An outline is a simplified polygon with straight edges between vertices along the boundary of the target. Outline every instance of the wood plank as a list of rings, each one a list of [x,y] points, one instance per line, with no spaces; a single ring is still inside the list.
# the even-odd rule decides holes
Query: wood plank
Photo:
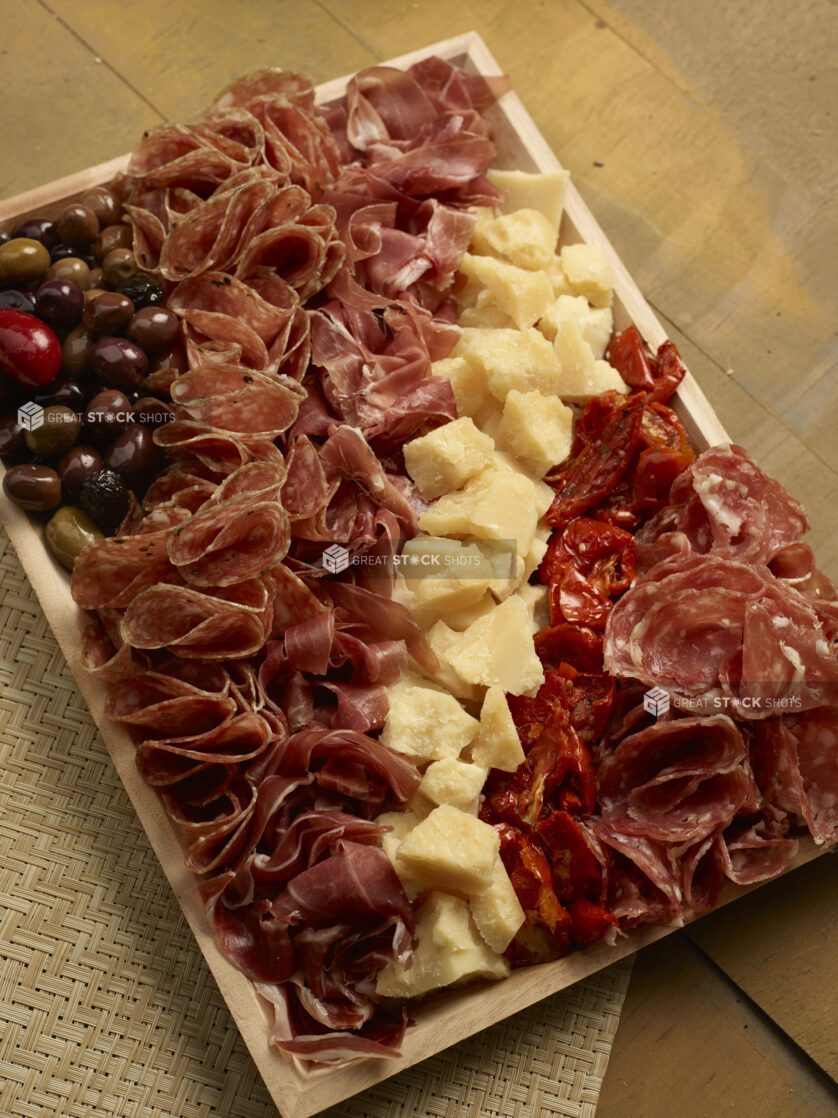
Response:
[[[201,0],[200,4],[153,0],[121,5],[116,18],[112,0],[48,0],[51,8],[118,73],[154,105],[162,117],[185,122],[200,113],[220,90],[233,79],[257,69],[276,66],[309,74],[317,83],[371,64],[378,59],[357,37],[321,5],[293,0],[235,0]],[[411,46],[417,47],[440,37],[436,32]]]
[[[783,1037],[679,935],[642,952],[636,959],[630,986],[597,1109],[597,1118],[708,1118],[729,1114],[741,1118],[821,1118],[835,1112],[838,1090],[785,1042]]]
[[[95,53],[40,3],[7,0],[2,4],[3,156],[0,166],[0,197],[11,196],[122,153],[143,130],[159,122],[161,115]]]
[[[835,856],[828,856],[742,900],[733,909],[714,913],[691,927],[686,933],[764,1012],[832,1078],[838,1080],[838,1026],[834,996],[830,997],[838,970],[838,880]]]

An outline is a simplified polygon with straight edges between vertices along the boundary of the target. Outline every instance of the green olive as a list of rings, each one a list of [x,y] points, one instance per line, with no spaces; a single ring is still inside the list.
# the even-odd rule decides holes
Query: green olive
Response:
[[[16,237],[0,245],[0,281],[13,281],[22,282],[38,279],[46,273],[50,266],[50,253],[42,243],[31,238]]]
[[[55,457],[63,454],[77,442],[81,427],[80,417],[70,408],[63,405],[52,405],[44,409],[41,424],[36,428],[25,431],[24,438],[26,445],[33,454],[45,457]]]
[[[76,558],[88,543],[104,538],[103,534],[83,511],[75,506],[65,505],[58,509],[46,525],[45,534],[47,548],[62,566],[72,571]]]

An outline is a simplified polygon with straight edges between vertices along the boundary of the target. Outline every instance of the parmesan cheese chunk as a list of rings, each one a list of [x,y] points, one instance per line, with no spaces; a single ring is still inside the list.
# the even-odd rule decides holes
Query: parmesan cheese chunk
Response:
[[[381,837],[382,848],[393,866],[409,899],[413,902],[420,893],[421,887],[412,877],[408,870],[398,863],[396,853],[402,841],[420,820],[419,816],[408,810],[402,810],[380,814],[375,820],[377,824],[390,828]]]
[[[465,416],[436,428],[427,434],[408,442],[404,447],[404,455],[407,471],[424,498],[429,499],[462,487],[468,479],[478,473],[491,459],[494,448],[492,439],[478,430],[471,418]]]
[[[433,376],[443,376],[450,380],[459,416],[476,416],[494,399],[489,392],[484,371],[478,366],[469,362],[462,356],[453,356],[434,362],[430,368]]]
[[[471,742],[479,730],[479,722],[465,711],[455,697],[414,676],[408,675],[388,689],[389,708],[380,739],[387,746],[405,754],[420,763],[449,756],[458,757],[463,748]]]
[[[498,464],[494,460],[492,464],[467,483],[463,490],[440,497],[420,517],[419,524],[422,530],[434,535],[515,541],[519,555],[526,555],[532,544],[542,504],[540,488],[523,473]]]
[[[583,337],[576,321],[567,320],[560,324],[553,343],[561,369],[560,395],[566,400],[582,403],[605,391],[615,390],[624,394],[628,392],[628,388],[617,371],[610,366],[607,361],[595,359],[593,352]]]
[[[507,395],[501,420],[496,435],[498,444],[519,460],[528,472],[540,479],[551,468],[564,460],[570,452],[572,440],[573,411],[556,396],[547,396],[538,391],[522,393],[513,389]]]
[[[437,805],[448,804],[465,812],[476,814],[480,794],[486,779],[488,769],[480,765],[450,758],[433,762],[427,769],[419,788],[420,792]]]
[[[500,311],[511,318],[515,326],[521,329],[533,326],[543,315],[553,300],[552,284],[545,272],[528,270],[490,256],[478,256],[466,254],[460,266],[461,273],[482,283],[491,293]]]
[[[613,316],[610,307],[593,308],[583,296],[560,295],[547,309],[538,323],[538,328],[548,339],[553,340],[561,325],[568,320],[576,323],[584,340],[589,344],[595,358],[599,359],[603,357],[613,331]]]
[[[555,227],[550,219],[536,209],[522,208],[511,212],[505,213],[493,220],[476,222],[471,244],[473,252],[493,257],[502,257],[520,269],[544,271],[555,253],[557,236]]]
[[[435,623],[427,634],[429,643],[438,660],[438,668],[433,677],[436,682],[452,694],[465,701],[474,702],[482,702],[483,690],[477,686],[464,680],[449,660],[449,653],[459,634],[440,619]]]
[[[499,953],[504,952],[524,922],[525,914],[501,859],[498,857],[491,886],[485,893],[470,898],[469,903],[474,921],[481,936],[490,948]]]
[[[399,863],[405,866],[416,879],[425,882],[427,887],[469,894],[484,893],[492,884],[495,860],[499,850],[499,835],[495,829],[475,816],[448,804],[442,804],[411,829],[398,848],[396,856]]]
[[[479,732],[471,747],[471,755],[474,763],[489,768],[494,768],[513,773],[526,758],[504,692],[500,687],[492,686],[487,691],[481,711]]]
[[[559,394],[561,370],[555,350],[541,333],[532,326],[522,330],[465,328],[454,350],[454,356],[465,358],[482,376],[491,394],[502,403],[511,389],[526,391],[537,389],[548,394]]]
[[[532,693],[545,681],[541,664],[535,652],[531,629],[531,617],[523,600],[518,595],[512,595],[492,612],[479,619],[461,634],[455,634],[446,653],[449,662],[459,676],[468,683],[489,687],[496,686],[508,693],[516,695]]]
[[[611,305],[615,279],[611,262],[606,253],[597,246],[582,243],[564,246],[561,250],[560,256],[563,271],[575,294],[584,296],[594,307],[602,307]]]
[[[547,218],[556,235],[559,230],[570,174],[564,169],[558,171],[535,173],[513,170],[491,169],[486,175],[504,194],[504,201],[499,205],[503,213],[511,213],[525,209],[535,209]]]
[[[377,973],[376,991],[380,996],[402,998],[419,997],[433,990],[482,977],[498,979],[509,976],[509,965],[501,955],[490,948],[480,935],[465,900],[434,890],[418,910],[416,922],[416,943],[412,965],[389,964]]]

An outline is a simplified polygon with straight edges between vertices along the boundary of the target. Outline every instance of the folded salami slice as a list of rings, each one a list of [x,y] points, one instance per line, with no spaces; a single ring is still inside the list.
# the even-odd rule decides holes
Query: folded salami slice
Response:
[[[177,406],[178,419],[230,434],[244,442],[273,440],[284,432],[295,420],[305,391],[298,382],[282,375],[263,373],[237,365],[207,364],[182,374],[172,386],[172,398]]]
[[[613,753],[605,757],[597,769],[603,817],[621,834],[643,836],[653,841],[671,843],[695,843],[729,824],[746,803],[755,806],[756,787],[748,764],[746,743],[733,721],[724,715],[701,718],[682,718],[660,722],[624,738]]]
[[[707,449],[675,479],[670,493],[668,504],[636,533],[638,569],[643,572],[669,555],[711,552],[741,561],[766,565],[786,547],[799,541],[809,527],[803,507],[774,479],[765,474],[740,446],[724,445]]]
[[[227,588],[228,598],[215,596],[184,586],[157,585],[143,591],[129,605],[122,620],[121,633],[126,643],[141,649],[169,649],[185,659],[214,660],[234,659],[256,654],[265,642],[272,617],[270,597],[265,584],[259,579]]]
[[[157,584],[179,583],[183,580],[174,565],[168,559],[167,544],[173,530],[171,525],[160,530],[106,539],[88,547],[78,556],[72,573],[71,588],[75,600],[82,609],[118,609],[127,607],[141,592]]]
[[[239,174],[222,190],[215,193],[204,202],[193,209],[171,228],[160,252],[159,271],[168,280],[182,280],[205,271],[225,268],[236,258],[240,245],[246,244],[263,228],[267,210],[276,195],[276,184],[255,171],[247,171],[248,182]]]
[[[741,718],[766,718],[782,704],[788,709],[806,710],[833,701],[838,685],[838,657],[824,628],[822,612],[815,601],[773,576],[767,567],[750,565],[711,553],[671,558],[656,565],[635,583],[612,609],[605,628],[604,645],[605,668],[617,676],[631,676],[708,708],[729,709]]]

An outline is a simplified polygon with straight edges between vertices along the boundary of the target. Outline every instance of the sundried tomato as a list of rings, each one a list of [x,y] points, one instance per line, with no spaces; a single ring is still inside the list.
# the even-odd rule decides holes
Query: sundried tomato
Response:
[[[668,340],[662,343],[658,349],[654,364],[654,386],[650,393],[648,402],[654,402],[665,403],[675,391],[685,375],[687,370],[674,343]]]
[[[565,905],[574,898],[583,897],[600,899],[603,889],[602,868],[585,839],[579,823],[567,811],[555,811],[539,822],[536,832],[551,863],[553,886],[557,896]]]
[[[586,625],[595,630],[604,630],[612,605],[609,599],[605,597],[572,565],[568,564],[561,568],[555,580],[551,583],[549,593],[549,615],[551,624],[557,624],[564,621],[578,625]]]
[[[602,639],[601,635],[589,628],[563,623],[557,623],[542,630],[534,638],[535,650],[545,670],[558,668],[562,664],[569,664],[580,671],[601,671],[603,666]]]
[[[580,516],[572,519],[564,529],[553,534],[539,569],[539,578],[549,584],[558,578],[560,569],[569,563],[584,576],[590,585],[606,597],[612,597],[628,588],[636,574],[634,537],[629,532],[589,517]]]
[[[623,331],[612,336],[605,354],[607,360],[620,374],[623,380],[632,388],[651,391],[655,384],[649,353],[637,326],[631,325]]]
[[[602,500],[614,487],[629,464],[637,442],[645,397],[640,393],[627,398],[612,393],[590,401],[578,425],[574,449],[567,460],[544,478],[557,492],[546,516],[547,522],[554,527],[561,527]]]
[[[569,903],[568,908],[572,922],[572,932],[573,938],[578,945],[583,947],[599,941],[605,934],[609,927],[618,927],[618,918],[603,908],[584,898],[576,898]]]
[[[573,676],[568,676],[567,668],[561,668],[561,673],[566,676],[566,700],[570,722],[584,742],[591,744],[598,742],[604,733],[607,725],[615,692],[615,680],[608,672],[586,673],[573,671]]]

